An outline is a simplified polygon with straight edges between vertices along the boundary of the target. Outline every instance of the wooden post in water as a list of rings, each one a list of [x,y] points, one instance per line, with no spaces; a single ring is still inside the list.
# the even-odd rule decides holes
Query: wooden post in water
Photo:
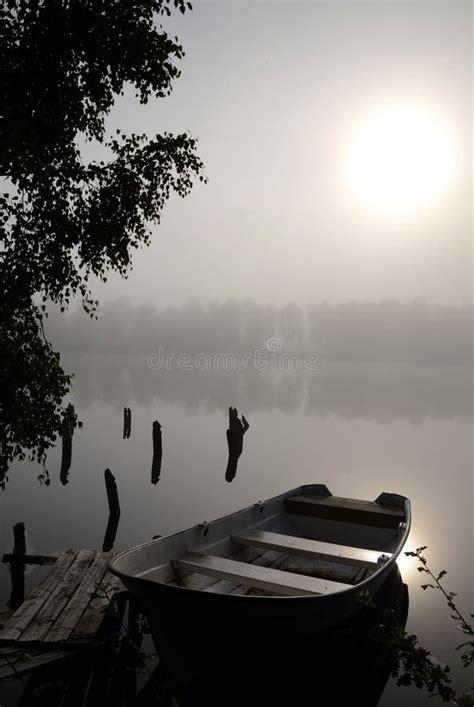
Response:
[[[23,560],[26,553],[26,547],[25,524],[22,522],[13,525],[14,543],[14,555]]]
[[[230,483],[236,477],[238,461],[243,449],[243,436],[249,428],[249,424],[242,414],[242,420],[239,420],[237,408],[229,407],[229,427],[226,433],[228,448],[228,461],[225,478]]]
[[[124,407],[123,426],[123,438],[129,438],[131,434],[131,409],[126,407]]]
[[[104,474],[109,510],[109,516],[103,542],[103,551],[108,552],[112,550],[115,540],[120,518],[120,507],[117,486],[115,479],[109,468],[107,468]]]
[[[105,482],[109,509],[110,514],[120,514],[120,506],[119,502],[117,486],[115,478],[109,468],[107,468],[104,473]]]
[[[66,485],[68,482],[68,478],[69,470],[71,465],[72,457],[72,437],[68,435],[62,434],[62,453],[60,475],[60,480],[63,485]]]
[[[155,420],[152,427],[153,447],[153,454],[151,478],[151,483],[155,485],[159,480],[161,472],[162,458],[162,439],[161,426],[159,422]]]
[[[25,525],[22,521],[13,526],[14,542],[13,556],[9,563],[10,567],[12,586],[11,595],[8,604],[14,611],[24,602],[25,568],[26,542],[25,533]]]
[[[60,474],[60,479],[62,484],[65,485],[68,483],[68,477],[72,459],[72,447],[73,425],[73,421],[75,413],[73,404],[69,404],[66,409],[62,425],[61,438],[62,436],[62,454]]]

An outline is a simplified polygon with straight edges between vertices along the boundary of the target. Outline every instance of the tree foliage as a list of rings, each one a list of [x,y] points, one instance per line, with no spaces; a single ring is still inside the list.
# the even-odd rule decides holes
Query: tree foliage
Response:
[[[196,140],[188,134],[161,133],[152,138],[135,134],[106,134],[105,121],[117,97],[130,84],[140,102],[170,94],[173,81],[181,75],[176,63],[184,56],[183,47],[163,29],[160,21],[174,10],[184,12],[192,6],[183,0],[5,0],[0,11],[0,34],[2,114],[0,138],[0,174],[4,179],[4,191],[0,196],[0,249],[2,352],[1,383],[5,392],[1,428],[4,466],[25,447],[40,461],[57,436],[62,400],[71,382],[42,333],[42,322],[47,302],[57,303],[62,309],[78,294],[87,312],[93,313],[97,302],[93,300],[87,283],[92,274],[104,280],[109,271],[128,274],[134,250],[150,242],[151,226],[159,223],[162,210],[173,191],[184,198],[190,191],[196,178],[204,181],[202,162],[196,153]],[[79,145],[81,139],[96,141],[106,147],[111,159],[85,163]],[[37,412],[43,412],[40,425]]]

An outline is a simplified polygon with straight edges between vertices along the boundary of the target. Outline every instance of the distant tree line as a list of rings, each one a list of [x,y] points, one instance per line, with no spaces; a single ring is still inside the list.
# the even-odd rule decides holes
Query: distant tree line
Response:
[[[472,308],[431,305],[419,300],[408,304],[392,301],[307,304],[303,307],[293,303],[281,305],[263,305],[248,299],[205,304],[193,301],[179,307],[160,310],[152,305],[133,306],[128,299],[121,299],[102,306],[98,321],[90,321],[78,308],[66,317],[52,314],[47,325],[47,330],[55,345],[62,351],[90,353],[149,354],[161,347],[167,352],[198,354],[228,352],[238,355],[258,349],[265,350],[269,339],[281,340],[281,350],[301,353],[314,352],[324,361],[470,364],[472,360]]]

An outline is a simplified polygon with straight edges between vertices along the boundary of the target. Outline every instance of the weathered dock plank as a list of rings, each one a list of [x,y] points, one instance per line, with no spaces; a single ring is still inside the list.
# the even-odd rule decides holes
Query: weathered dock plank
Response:
[[[94,551],[90,550],[80,550],[77,554],[73,562],[66,572],[65,576],[59,581],[42,607],[35,615],[32,621],[28,627],[17,640],[20,642],[27,642],[42,641],[51,627],[63,610],[76,590],[81,580],[84,573],[92,562],[95,555]]]
[[[47,642],[51,642],[66,641],[81,618],[96,592],[97,586],[101,583],[107,568],[107,564],[109,557],[108,553],[99,552],[86,572],[82,580],[74,593],[55,622],[43,638]]]
[[[35,616],[45,604],[61,577],[68,569],[73,562],[77,554],[77,551],[71,550],[66,550],[59,558],[43,582],[38,585],[8,621],[5,626],[0,632],[0,642],[11,641],[16,641],[30,624]]]
[[[93,643],[104,616],[119,586],[119,579],[107,572],[107,565],[112,553],[89,550],[68,550],[61,554],[44,580],[33,590],[31,594],[4,624],[0,631],[0,643],[4,646],[25,646],[50,650],[58,646],[76,648],[79,643]]]

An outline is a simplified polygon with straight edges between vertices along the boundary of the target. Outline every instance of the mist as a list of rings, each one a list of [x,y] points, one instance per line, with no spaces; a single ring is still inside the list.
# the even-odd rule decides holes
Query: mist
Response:
[[[406,304],[394,301],[331,303],[314,303],[302,306],[292,302],[283,305],[258,303],[250,299],[203,303],[195,300],[178,307],[159,309],[151,305],[135,305],[127,298],[103,304],[96,320],[90,320],[80,308],[71,311],[67,316],[52,312],[46,328],[55,346],[62,352],[114,354],[152,354],[161,349],[164,355],[232,354],[238,356],[257,350],[305,354],[312,353],[319,362],[373,362],[429,364],[472,364],[472,308],[430,305],[420,300]]]

